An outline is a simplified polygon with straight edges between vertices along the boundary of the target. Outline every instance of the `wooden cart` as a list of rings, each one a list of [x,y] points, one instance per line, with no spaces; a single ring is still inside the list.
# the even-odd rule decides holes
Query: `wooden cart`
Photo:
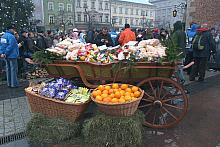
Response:
[[[51,77],[61,77],[73,79],[74,78],[80,78],[85,85],[90,88],[96,88],[98,84],[104,81],[107,83],[117,82],[133,84],[138,86],[144,90],[145,92],[144,96],[138,108],[143,111],[145,115],[144,125],[154,128],[168,128],[173,126],[180,122],[186,114],[188,107],[188,98],[181,84],[174,78],[172,78],[177,67],[177,65],[173,63],[158,63],[140,62],[136,63],[129,69],[127,63],[120,63],[100,64],[83,62],[60,61],[53,64],[46,65],[46,69]]]

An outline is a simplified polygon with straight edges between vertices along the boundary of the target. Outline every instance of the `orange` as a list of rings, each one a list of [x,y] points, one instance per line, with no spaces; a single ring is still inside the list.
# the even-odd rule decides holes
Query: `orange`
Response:
[[[108,92],[110,94],[114,93],[114,90],[113,89],[109,89]]]
[[[121,96],[120,99],[124,99],[125,97],[126,96]]]
[[[132,101],[136,100],[138,98],[132,97],[131,96]]]
[[[129,96],[125,96],[125,99],[126,101],[130,101],[132,98]]]
[[[97,92],[97,95],[101,95],[103,93],[99,90],[95,91]]]
[[[114,93],[118,92],[120,90],[116,89],[113,89]]]
[[[101,91],[105,90],[105,87],[103,85],[99,85],[101,86],[98,86],[98,89]]]
[[[111,102],[116,103],[118,103],[119,100],[117,98],[113,98],[111,101]]]
[[[119,103],[125,103],[126,102],[125,99],[121,98],[119,99]]]
[[[106,87],[105,85],[105,90],[108,90],[108,92],[111,88],[108,84]]]
[[[120,92],[116,92],[115,94],[115,98],[120,98],[121,96]]]
[[[126,96],[130,96],[132,94],[130,92],[126,92],[125,95]]]
[[[139,96],[140,98],[141,92],[137,91],[135,92],[134,93],[134,97],[138,98]]]
[[[97,91],[93,91],[92,94],[93,97],[99,96],[98,95]]]
[[[110,94],[110,97],[113,98],[115,97],[115,94],[111,93],[113,94]]]
[[[133,97],[134,97],[134,93],[130,93],[130,96]]]
[[[113,89],[118,89],[119,87],[120,86],[116,83],[112,84],[112,86]]]
[[[102,94],[101,96],[103,99],[108,97],[108,94],[104,94],[106,93]]]
[[[129,92],[131,93],[132,91],[132,89],[130,88],[128,88],[124,91]]]
[[[103,102],[111,102],[111,98],[107,98],[109,97],[105,98],[104,97]]]
[[[96,99],[98,101],[102,101],[104,99],[100,96],[97,96]]]
[[[128,88],[128,84],[122,84],[120,88],[124,90]]]
[[[135,92],[139,90],[139,88],[135,86],[131,86],[133,87],[131,88],[133,92]]]
[[[101,92],[104,94],[108,94],[108,90],[105,90]]]
[[[121,95],[125,95],[125,91],[123,90],[121,90],[120,93]]]

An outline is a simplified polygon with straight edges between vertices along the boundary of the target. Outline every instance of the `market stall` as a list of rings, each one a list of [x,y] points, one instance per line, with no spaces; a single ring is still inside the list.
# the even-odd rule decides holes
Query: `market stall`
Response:
[[[144,40],[139,43],[135,42],[130,42],[122,47],[118,46],[116,47],[108,48],[105,46],[98,47],[93,44],[84,44],[70,39],[66,39],[55,47],[47,50],[46,52],[53,53],[62,57],[64,59],[53,60],[53,62],[47,63],[45,67],[50,77],[60,78],[59,77],[70,79],[74,81],[75,78],[80,78],[85,86],[86,88],[95,89],[91,94],[92,100],[98,105],[100,109],[108,115],[113,115],[120,114],[126,116],[132,115],[137,109],[137,107],[145,113],[145,118],[144,125],[155,128],[166,128],[174,126],[182,120],[186,113],[188,108],[188,98],[182,86],[177,82],[179,81],[172,78],[177,67],[175,60],[178,55],[173,47],[164,47],[158,39]],[[33,97],[33,89],[26,91],[30,104]],[[67,97],[65,95],[64,102],[57,102],[61,105],[68,105]],[[89,100],[80,102],[81,107],[89,103]],[[132,88],[137,86],[138,91],[136,97]],[[114,88],[114,83],[127,83],[125,84],[117,84],[119,88]],[[47,94],[38,97],[46,100]],[[104,86],[104,89],[99,89],[100,85]],[[56,95],[49,96],[56,99]],[[48,108],[54,110],[53,105]],[[98,95],[93,93],[99,90]],[[125,85],[125,90],[121,85]],[[111,98],[109,99],[104,101],[105,98]],[[73,111],[78,108],[72,108]],[[60,109],[55,112],[59,113]],[[65,106],[61,110],[65,110]],[[42,110],[44,108],[36,108]],[[78,96],[73,95],[73,98]],[[34,102],[32,107],[35,107]],[[83,113],[83,110],[78,113]],[[73,90],[70,90],[66,93],[70,92]],[[112,93],[114,96],[110,97]],[[100,98],[101,94],[104,96]],[[77,99],[80,100],[81,96]],[[32,111],[36,111],[33,108]]]

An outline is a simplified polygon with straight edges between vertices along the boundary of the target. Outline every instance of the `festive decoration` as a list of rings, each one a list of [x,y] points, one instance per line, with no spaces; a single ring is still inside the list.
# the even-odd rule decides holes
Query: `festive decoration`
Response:
[[[5,30],[8,25],[15,24],[15,25],[18,31],[24,28],[27,28],[29,24],[29,18],[33,16],[32,15],[34,9],[34,5],[32,1],[33,0],[3,0],[5,1],[1,1],[0,6],[0,32]]]

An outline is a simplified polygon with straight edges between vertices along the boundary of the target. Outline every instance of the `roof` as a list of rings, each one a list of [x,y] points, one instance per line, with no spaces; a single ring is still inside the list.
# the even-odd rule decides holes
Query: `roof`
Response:
[[[124,1],[128,2],[137,3],[150,5],[154,5],[150,3],[149,4],[148,0],[121,0],[119,1]]]

